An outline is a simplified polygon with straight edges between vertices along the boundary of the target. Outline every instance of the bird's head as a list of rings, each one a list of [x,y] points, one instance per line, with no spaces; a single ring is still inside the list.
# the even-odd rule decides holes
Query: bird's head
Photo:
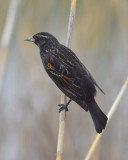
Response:
[[[27,41],[33,42],[41,49],[45,48],[47,46],[51,48],[53,48],[58,42],[56,38],[50,34],[46,32],[42,32],[38,33],[24,40]]]

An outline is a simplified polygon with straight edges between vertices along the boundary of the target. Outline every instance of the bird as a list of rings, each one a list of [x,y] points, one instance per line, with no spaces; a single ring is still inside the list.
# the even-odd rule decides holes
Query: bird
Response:
[[[65,104],[59,104],[60,107],[59,112],[60,112],[64,109],[68,110],[68,106],[72,100],[73,101],[75,102],[86,111],[89,111],[93,121],[97,133],[101,133],[105,128],[107,123],[108,118],[107,117],[99,107],[96,101],[95,102],[95,97],[97,92],[96,87],[104,94],[103,90],[102,90],[96,82],[93,77],[84,65],[79,59],[73,51],[69,48],[63,45],[51,34],[47,32],[40,32],[24,40],[32,42],[38,46],[40,51],[40,56],[44,67],[46,72],[56,85],[69,99],[69,101]]]

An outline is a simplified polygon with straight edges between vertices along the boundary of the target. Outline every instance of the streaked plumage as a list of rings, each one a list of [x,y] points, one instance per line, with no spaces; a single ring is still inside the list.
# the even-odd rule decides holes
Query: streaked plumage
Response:
[[[96,103],[94,98],[96,94],[96,88],[97,86],[100,90],[100,91],[104,93],[100,87],[98,86],[96,82],[92,76],[86,68],[80,61],[72,50],[59,43],[57,39],[53,36],[50,34],[45,32],[41,32],[25,40],[29,41],[33,41],[40,49],[40,55],[45,69],[48,74],[55,83],[63,93],[67,95],[70,99],[74,101],[82,107],[85,111],[89,110],[95,125],[96,131],[101,134],[103,128],[104,129],[105,129],[107,118],[106,116],[101,110]]]

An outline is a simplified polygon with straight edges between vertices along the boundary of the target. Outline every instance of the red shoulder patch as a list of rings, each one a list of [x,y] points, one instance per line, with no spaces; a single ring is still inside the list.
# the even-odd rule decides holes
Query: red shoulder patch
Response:
[[[51,62],[47,62],[47,66],[52,69],[54,69],[54,67],[49,63]]]

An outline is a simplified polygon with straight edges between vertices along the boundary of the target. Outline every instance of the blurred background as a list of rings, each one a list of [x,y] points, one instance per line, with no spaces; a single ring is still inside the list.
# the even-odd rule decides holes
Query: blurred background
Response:
[[[34,34],[42,31],[46,31],[52,34],[63,44],[65,45],[70,7],[70,1],[50,0],[30,0],[18,0],[20,1],[17,9],[14,26],[8,48],[6,48],[7,54],[4,72],[0,78],[2,79],[0,91],[0,160],[51,160],[56,159],[56,153],[58,133],[59,114],[57,105],[60,101],[61,93],[45,72],[41,61],[38,48],[34,44],[25,42],[24,39]],[[104,95],[98,91],[96,99],[99,105],[106,114],[107,114],[117,95],[128,74],[128,0],[103,0],[84,0],[82,1],[78,1],[77,5],[75,22],[73,30],[72,43],[71,49],[76,53],[79,58],[92,74],[96,81],[106,94]],[[83,110],[76,104],[72,102],[69,107],[69,111],[67,114],[65,132],[65,137],[63,159],[78,160],[83,160],[96,135],[95,129],[90,115]],[[103,136],[91,160],[97,160],[101,159],[106,160],[126,160],[128,156],[128,127],[127,123],[128,119],[128,91],[127,91],[120,103],[118,108],[107,127]],[[10,0],[0,0],[0,38],[2,39],[3,32],[10,4]],[[1,48],[6,47],[1,44]]]

